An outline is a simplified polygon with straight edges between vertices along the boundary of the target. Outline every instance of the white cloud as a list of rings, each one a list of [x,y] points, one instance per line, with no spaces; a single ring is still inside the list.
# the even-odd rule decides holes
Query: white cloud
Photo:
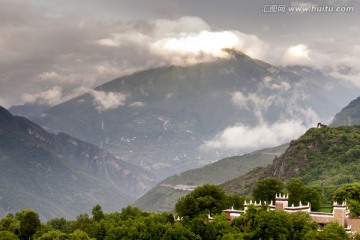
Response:
[[[96,108],[96,109],[104,111],[105,110],[114,109],[119,107],[125,105],[126,97],[126,95],[121,93],[113,92],[108,92],[92,90],[90,93],[93,97],[93,104]]]
[[[134,29],[128,30],[125,26],[122,32],[115,32],[104,38],[100,39],[94,42],[103,46],[114,48],[125,48],[130,46],[135,49],[141,49],[145,52],[156,58],[158,64],[172,64],[181,65],[192,64],[207,61],[211,61],[217,58],[225,58],[230,56],[221,49],[228,48],[232,48],[241,51],[254,58],[260,58],[267,52],[267,44],[260,40],[257,36],[245,34],[235,30],[213,31],[205,21],[198,17],[191,17],[187,16],[172,20],[161,19],[146,23],[151,27]]]
[[[24,93],[22,96],[22,100],[26,103],[34,103],[45,104],[51,106],[53,106],[65,101],[69,100],[80,95],[85,93],[89,91],[89,89],[84,87],[82,87],[76,88],[71,91],[68,92],[64,91],[62,87],[56,85],[50,89],[36,93]]]
[[[145,105],[143,102],[134,102],[129,105],[132,107],[141,107]]]
[[[307,45],[301,44],[297,44],[299,45],[291,46],[285,51],[285,52],[282,57],[282,64],[285,65],[308,65],[311,63],[311,59],[309,55],[310,54],[310,50]]]
[[[235,149],[239,150],[244,149],[258,149],[266,147],[275,146],[279,145],[297,137],[304,133],[308,128],[302,125],[300,121],[290,120],[285,122],[278,122],[271,125],[263,123],[254,127],[251,127],[240,124],[226,128],[225,130],[212,139],[204,143],[202,147],[204,149]]]
[[[51,88],[51,89],[34,94],[31,94],[27,93],[23,94],[22,99],[27,103],[35,103],[46,104],[52,106],[53,106],[61,102],[63,96],[62,92],[62,88],[59,86],[55,86]]]
[[[155,49],[164,50],[170,53],[181,54],[192,54],[194,55],[207,54],[214,57],[226,57],[229,55],[221,49],[228,48],[234,48],[237,43],[239,42],[239,38],[233,33],[229,31],[216,32],[202,31],[195,34],[187,34],[183,36],[177,37],[173,37],[162,39],[154,43]]]
[[[248,105],[249,98],[242,93],[242,92],[239,91],[237,92],[232,93],[232,94],[231,98],[233,103],[242,109],[247,109],[249,108]]]

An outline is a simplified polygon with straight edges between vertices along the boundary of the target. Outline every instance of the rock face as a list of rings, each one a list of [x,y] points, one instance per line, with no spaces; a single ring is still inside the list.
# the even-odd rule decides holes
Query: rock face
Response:
[[[317,70],[302,67],[278,68],[264,62],[253,59],[239,52],[227,50],[231,58],[184,67],[172,66],[151,69],[116,79],[96,88],[88,93],[56,106],[31,119],[48,130],[65,132],[98,146],[102,146],[126,161],[134,163],[152,172],[163,179],[174,174],[205,165],[222,158],[254,151],[258,149],[250,146],[243,147],[240,153],[212,140],[218,139],[225,130],[237,126],[242,126],[246,129],[252,129],[259,125],[271,127],[285,123],[300,122],[306,130],[313,121],[324,121],[332,117],[343,106],[358,94],[356,90],[342,81],[325,75]],[[282,143],[267,142],[260,148],[273,147]]]
[[[117,211],[131,202],[142,193],[146,192],[155,181],[154,177],[142,169],[136,166],[116,158],[107,151],[63,133],[51,134],[25,118],[11,115],[8,111],[0,107],[0,213],[2,217],[9,212],[15,212],[25,208],[35,209],[44,218],[59,216],[73,218],[78,214],[91,211],[93,205],[100,204],[107,211]]]

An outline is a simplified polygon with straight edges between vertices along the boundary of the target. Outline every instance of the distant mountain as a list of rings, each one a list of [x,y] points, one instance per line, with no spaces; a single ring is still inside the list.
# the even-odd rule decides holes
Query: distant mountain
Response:
[[[0,218],[9,212],[15,212],[25,208],[30,208],[35,210],[44,218],[58,217],[62,216],[72,218],[81,213],[90,212],[94,205],[100,204],[105,211],[116,211],[130,203],[142,193],[146,192],[154,182],[154,176],[136,166],[116,158],[105,150],[63,133],[53,134],[49,133],[26,118],[14,116],[4,108],[0,107]]]
[[[27,103],[23,105],[21,105],[11,106],[8,110],[11,114],[24,117],[29,118],[37,116],[43,112],[50,108],[48,105],[34,103],[34,104]]]
[[[220,185],[225,191],[230,192],[244,194],[250,194],[257,181],[269,177],[277,177],[285,182],[293,178],[298,178],[307,184],[318,187],[325,195],[329,195],[342,184],[356,182],[360,182],[360,144],[360,126],[354,126],[352,127],[344,126],[333,128],[311,128],[303,135],[299,139],[291,141],[290,145],[284,154],[274,160],[272,164],[266,167],[259,167],[239,177],[224,183]]]
[[[268,126],[296,121],[306,129],[315,122],[329,120],[347,103],[357,95],[358,91],[343,81],[325,75],[319,71],[303,67],[279,68],[232,50],[227,50],[232,57],[185,67],[177,66],[169,66],[142,71],[108,82],[85,94],[58,105],[31,119],[48,130],[65,132],[96,145],[105,147],[116,156],[151,171],[162,179],[171,175],[208,164],[222,158],[256,150],[260,146],[246,146],[239,150],[227,146],[206,144],[220,137],[223,131],[234,126],[242,126],[246,129],[256,128],[257,125]],[[268,141],[262,144],[261,148],[276,146],[290,140],[285,137],[279,141]]]
[[[247,172],[257,167],[266,166],[271,163],[276,156],[280,156],[285,151],[289,144],[285,144],[278,147],[259,150],[242,156],[237,156],[226,158],[200,168],[187,171],[167,178],[136,201],[133,205],[144,210],[158,212],[169,211],[173,211],[176,203],[180,197],[185,195],[196,187],[206,184],[218,184],[223,183]]]
[[[352,101],[344,108],[338,113],[336,114],[331,126],[344,126],[359,125],[360,123],[360,97],[358,97],[358,98]]]

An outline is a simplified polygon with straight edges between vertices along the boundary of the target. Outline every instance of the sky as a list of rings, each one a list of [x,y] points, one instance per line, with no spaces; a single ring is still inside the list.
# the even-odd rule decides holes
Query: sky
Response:
[[[0,0],[0,105],[6,107],[27,103],[39,103],[53,106],[78,95],[115,78],[148,68],[171,64],[185,65],[227,57],[222,48],[234,48],[254,58],[262,60],[278,66],[301,64],[324,70],[331,75],[343,78],[360,87],[360,1],[342,0],[314,0],[310,1],[272,0],[151,0],[22,0]]]

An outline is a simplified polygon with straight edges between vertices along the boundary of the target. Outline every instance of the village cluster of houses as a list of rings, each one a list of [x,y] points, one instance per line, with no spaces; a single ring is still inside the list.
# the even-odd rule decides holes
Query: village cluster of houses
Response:
[[[299,206],[288,206],[288,195],[284,194],[277,194],[274,202],[270,202],[267,208],[271,211],[278,211],[282,210],[286,212],[292,213],[301,211],[309,213],[312,219],[317,222],[320,228],[331,222],[336,222],[345,228],[346,232],[360,232],[360,218],[351,218],[349,209],[348,209],[345,202],[341,203],[334,202],[332,207],[333,207],[332,213],[318,212],[312,212],[311,207],[309,203],[304,205],[300,202]],[[250,205],[254,205],[256,207],[261,207],[262,205],[261,201],[257,202],[249,201],[250,202],[245,201],[244,206],[244,210],[228,209],[222,211],[226,214],[228,220],[231,220],[240,216],[245,213]],[[209,214],[209,220],[213,219]]]

